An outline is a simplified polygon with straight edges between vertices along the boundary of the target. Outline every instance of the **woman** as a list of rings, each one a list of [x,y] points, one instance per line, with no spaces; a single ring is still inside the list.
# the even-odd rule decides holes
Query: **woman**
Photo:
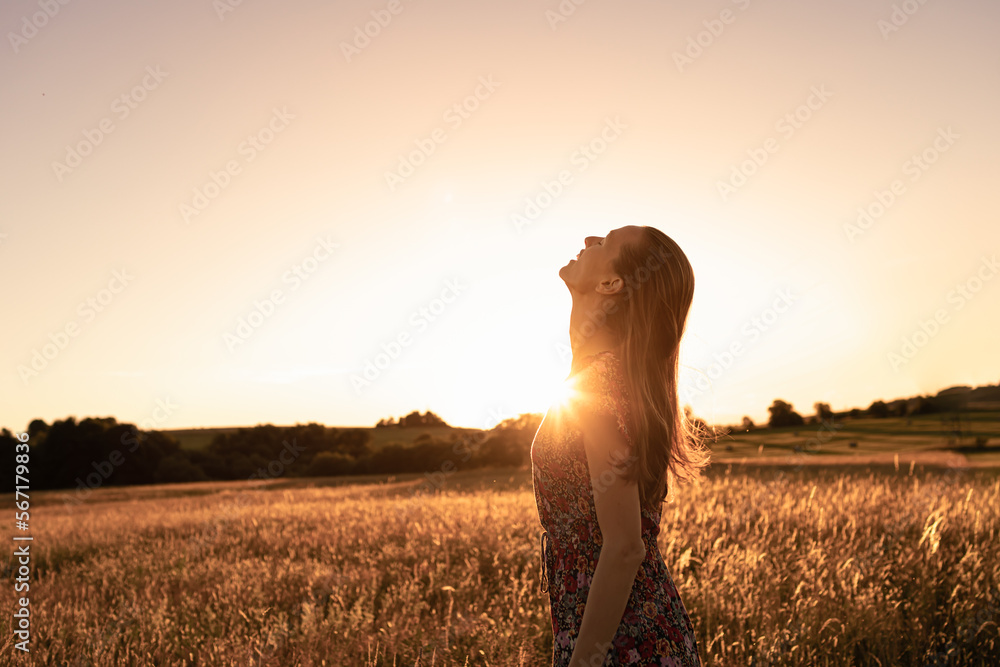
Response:
[[[533,440],[531,452],[535,498],[542,527],[542,590],[549,591],[554,639],[553,666],[652,665],[659,667],[700,665],[692,623],[657,547],[661,504],[672,499],[677,480],[695,480],[709,461],[709,452],[691,431],[677,403],[678,348],[693,294],[693,271],[682,250],[667,236],[656,228],[628,226],[585,240],[585,248],[558,273],[571,292],[570,338],[573,358],[566,400],[549,408]]]

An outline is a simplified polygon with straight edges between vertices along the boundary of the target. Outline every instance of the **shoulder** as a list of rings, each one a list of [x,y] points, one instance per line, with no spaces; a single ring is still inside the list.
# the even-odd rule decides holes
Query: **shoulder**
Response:
[[[590,409],[595,410],[616,413],[626,407],[627,399],[626,386],[624,373],[619,357],[610,351],[595,356],[586,367],[579,372],[575,388],[583,404]]]
[[[594,358],[589,365],[580,371],[579,383],[576,387],[577,406],[576,415],[584,434],[584,441],[588,450],[597,449],[601,459],[614,452],[619,455],[630,450],[632,439],[629,421],[630,411],[624,372],[618,359],[613,353],[605,353]]]

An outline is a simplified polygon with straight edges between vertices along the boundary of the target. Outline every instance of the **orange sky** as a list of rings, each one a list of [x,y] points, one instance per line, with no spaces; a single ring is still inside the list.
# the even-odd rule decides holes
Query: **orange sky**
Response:
[[[817,400],[839,409],[961,385],[1000,381],[997,180],[1000,4],[986,0],[946,2],[599,2],[314,1],[44,2],[15,0],[0,6],[3,47],[0,273],[4,312],[0,424],[22,430],[30,420],[107,415],[157,428],[313,421],[368,426],[383,417],[431,409],[455,425],[480,427],[525,411],[542,412],[567,371],[569,295],[556,273],[593,236],[627,224],[655,225],[677,240],[694,265],[697,285],[683,350],[683,399],[709,421],[765,420],[767,405],[780,396],[805,414]]]

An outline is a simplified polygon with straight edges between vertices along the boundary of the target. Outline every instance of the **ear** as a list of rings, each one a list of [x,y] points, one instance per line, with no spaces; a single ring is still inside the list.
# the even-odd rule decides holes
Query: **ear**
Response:
[[[600,282],[595,289],[598,293],[606,295],[612,295],[621,291],[624,287],[624,282],[622,278],[616,275],[612,274],[612,276],[605,279]]]

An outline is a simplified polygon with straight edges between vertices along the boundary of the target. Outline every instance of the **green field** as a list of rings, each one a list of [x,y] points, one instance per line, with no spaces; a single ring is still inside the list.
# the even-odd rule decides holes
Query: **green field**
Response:
[[[940,414],[916,415],[909,418],[892,417],[881,419],[873,418],[837,420],[833,426],[813,424],[775,429],[759,428],[746,432],[736,432],[720,437],[711,447],[720,458],[764,458],[828,456],[834,455],[863,458],[867,456],[899,452],[949,451],[964,456],[972,463],[1000,464],[1000,412],[971,412],[962,414],[961,437],[957,437],[953,429],[942,423]],[[975,445],[976,436],[987,439],[986,445],[980,448]]]

